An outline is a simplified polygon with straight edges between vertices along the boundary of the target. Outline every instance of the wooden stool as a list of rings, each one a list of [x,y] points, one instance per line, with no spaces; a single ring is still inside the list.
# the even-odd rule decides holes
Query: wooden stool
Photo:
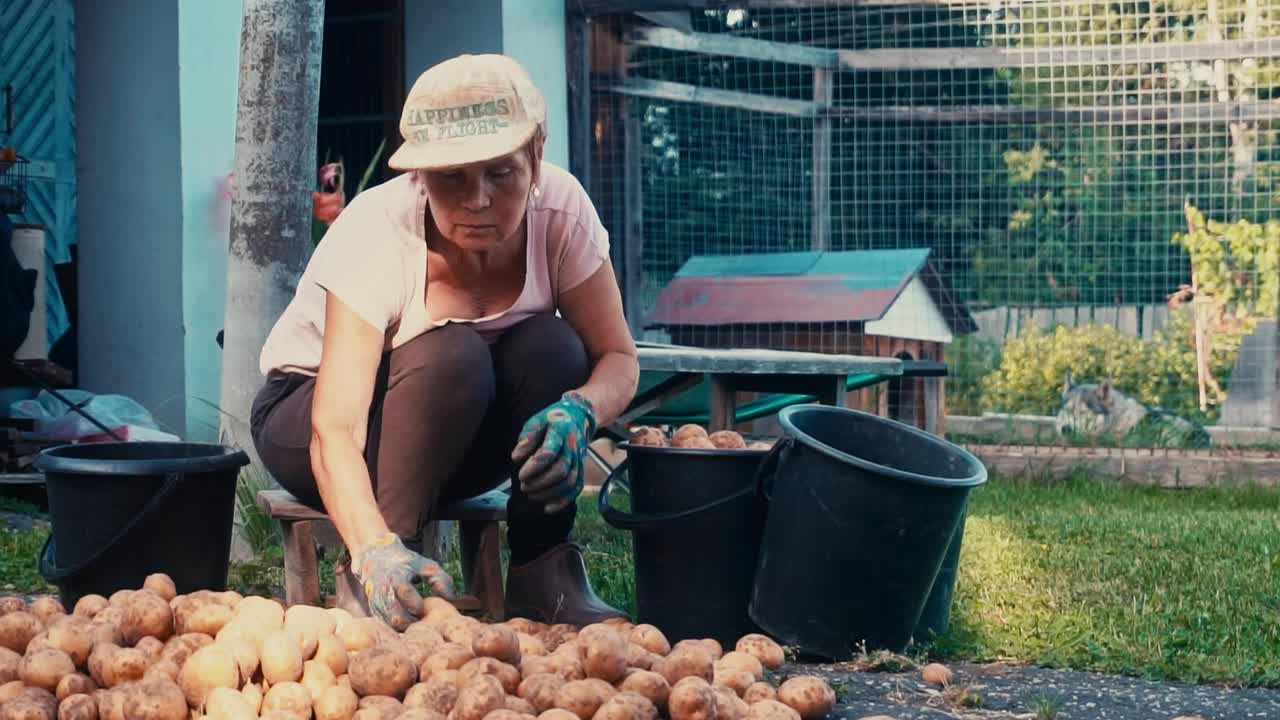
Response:
[[[461,559],[465,591],[479,601],[478,608],[467,607],[465,602],[458,603],[460,609],[480,609],[494,622],[504,620],[505,595],[501,566],[499,524],[507,519],[506,507],[509,495],[501,490],[495,490],[450,504],[439,508],[436,520],[456,521],[459,526]],[[326,520],[327,515],[304,505],[284,489],[258,491],[256,499],[258,506],[282,526],[285,572],[286,604],[316,603],[321,596],[318,561],[312,522]]]

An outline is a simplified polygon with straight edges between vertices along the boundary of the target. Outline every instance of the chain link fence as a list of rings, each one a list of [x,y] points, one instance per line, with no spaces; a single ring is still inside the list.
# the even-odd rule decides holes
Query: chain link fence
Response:
[[[615,240],[615,261],[637,337],[707,346],[784,348],[945,360],[949,371],[941,404],[949,435],[971,439],[1013,431],[1021,442],[1190,447],[1221,442],[1223,427],[1280,427],[1275,411],[1276,316],[1280,266],[1280,3],[1269,0],[1110,2],[761,1],[740,8],[592,16],[587,26],[589,67],[577,138],[590,157],[582,172]],[[859,394],[857,403],[883,410],[888,400],[876,388]]]

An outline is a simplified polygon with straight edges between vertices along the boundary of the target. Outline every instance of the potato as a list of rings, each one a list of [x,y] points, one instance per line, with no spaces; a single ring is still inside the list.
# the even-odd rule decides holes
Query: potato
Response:
[[[0,685],[19,679],[19,666],[23,656],[20,654],[8,648],[0,647]]]
[[[0,597],[0,615],[4,615],[17,612],[29,612],[29,606],[23,598],[14,596]]]
[[[785,662],[785,655],[780,645],[770,638],[762,634],[753,633],[745,635],[736,642],[735,651],[755,657],[765,669],[778,670]]]
[[[468,616],[457,615],[446,621],[440,629],[441,634],[446,641],[456,643],[465,647],[472,647],[474,653],[473,643],[475,635],[483,628],[482,623]]]
[[[792,708],[776,700],[763,700],[750,705],[747,716],[747,720],[800,720],[799,714]]]
[[[759,659],[752,655],[735,650],[726,654],[715,663],[715,671],[734,670],[749,672],[756,681],[764,679],[764,668]]]
[[[348,655],[346,649],[338,638],[331,634],[322,634],[317,639],[317,648],[313,659],[326,663],[335,676],[346,674],[348,667]]]
[[[73,609],[74,615],[92,619],[109,605],[106,598],[98,594],[88,594],[80,598],[76,603]]]
[[[20,654],[24,654],[30,641],[43,630],[43,625],[35,615],[26,611],[15,611],[0,617],[0,646]]]
[[[505,694],[497,678],[489,675],[482,675],[463,686],[460,690],[454,707],[449,716],[451,720],[481,720],[492,711],[505,708]]]
[[[459,681],[465,685],[476,676],[484,674],[491,675],[498,679],[507,694],[515,694],[521,681],[521,674],[515,667],[491,657],[477,657],[462,666],[459,670]]]
[[[376,646],[379,637],[383,635],[377,621],[373,618],[354,618],[349,622],[345,623],[337,634],[338,639],[342,641],[348,653],[356,653]]]
[[[312,704],[310,695],[306,688],[299,683],[292,681],[286,681],[273,684],[265,694],[262,701],[261,715],[265,716],[271,713],[280,713],[296,720],[306,720],[311,716]]]
[[[641,670],[628,675],[619,686],[620,690],[624,692],[634,692],[645,697],[657,708],[663,712],[667,707],[671,688],[665,677],[655,672]]]
[[[348,673],[350,677],[352,689],[360,696],[380,695],[403,699],[406,692],[418,679],[418,671],[405,655],[388,649],[375,647],[360,652],[350,657]]]
[[[112,653],[104,665],[104,684],[108,687],[116,687],[132,681],[140,680],[144,676],[148,666],[145,655],[133,648],[121,648]]]
[[[835,700],[835,692],[823,678],[811,675],[789,677],[777,689],[777,700],[796,711],[803,720],[814,720],[828,715],[834,706]]]
[[[623,635],[608,626],[597,624],[586,628],[579,634],[579,656],[583,669],[587,676],[601,679],[612,684],[620,680],[628,667],[628,642]]]
[[[259,652],[256,646],[249,640],[239,637],[233,637],[213,643],[222,647],[234,658],[239,669],[242,683],[247,681],[256,674],[260,666]]]
[[[77,667],[84,665],[93,646],[94,641],[89,621],[77,616],[72,615],[55,618],[47,627],[43,633],[46,637],[47,646],[56,648],[68,654]]]
[[[715,694],[710,684],[700,676],[690,675],[683,678],[672,686],[668,701],[668,709],[672,720],[716,720],[716,703]]]
[[[57,714],[58,720],[97,720],[97,705],[89,694],[73,694],[60,701]]]
[[[685,677],[698,677],[708,684],[714,679],[714,661],[710,654],[699,644],[685,644],[682,640],[664,659],[660,666],[659,671],[667,681],[673,690],[676,684]]]
[[[154,663],[160,659],[165,645],[161,640],[151,636],[146,636],[139,640],[135,647],[147,657],[149,663]]]
[[[161,655],[161,660],[170,660],[182,666],[192,654],[198,650],[213,643],[212,639],[202,634],[194,633],[172,636],[166,643]]]
[[[926,683],[934,685],[945,686],[949,685],[953,678],[953,672],[946,666],[939,663],[929,663],[922,669],[921,674],[922,678]]]
[[[736,696],[741,697],[751,685],[756,682],[756,678],[749,672],[742,670],[724,669],[726,670],[716,669],[712,686],[720,686],[731,690]]]
[[[750,705],[763,700],[776,700],[776,691],[769,683],[761,681],[752,684],[742,695],[742,699]]]
[[[556,673],[537,673],[528,676],[520,684],[516,693],[518,697],[529,702],[536,712],[540,713],[556,706],[556,696],[559,690],[567,681]]]
[[[474,653],[477,657],[490,657],[511,665],[518,665],[520,660],[520,645],[517,633],[510,627],[499,624],[485,625],[474,633],[471,646]]]
[[[746,443],[740,433],[730,430],[722,430],[711,433],[708,437],[709,441],[717,448],[726,449],[746,449]]]
[[[630,642],[640,646],[650,652],[664,657],[671,652],[671,647],[665,635],[655,626],[648,624],[641,624],[634,627],[629,634]]]
[[[283,628],[285,608],[275,600],[257,596],[248,596],[243,599],[236,608],[236,616],[260,625],[270,630],[278,630]]]
[[[316,635],[335,634],[337,625],[336,618],[321,607],[300,604],[289,607],[284,613],[284,626],[286,630],[297,627],[304,627],[311,628]]]
[[[575,645],[570,652],[554,652],[548,656],[548,662],[547,669],[558,674],[570,682],[587,678]],[[560,647],[572,647],[567,644]]]
[[[411,644],[420,645],[432,652],[446,641],[439,631],[429,625],[423,619],[410,625],[402,634],[405,641]]]
[[[239,690],[241,683],[241,675],[240,668],[231,652],[221,645],[215,643],[199,649],[181,667],[178,678],[178,684],[190,706],[194,708],[202,707],[213,688],[222,687]]]
[[[261,685],[254,683],[247,683],[241,690],[242,695],[254,710],[256,713],[260,712],[264,698],[264,691]]]
[[[325,662],[314,660],[305,661],[301,684],[309,690],[314,701],[328,688],[336,685],[336,676]]]
[[[76,666],[69,656],[61,650],[50,648],[43,648],[28,653],[23,657],[18,669],[19,677],[27,687],[37,687],[53,692],[63,677],[75,673]]]
[[[124,615],[119,627],[123,635],[126,646],[133,646],[144,637],[149,636],[165,641],[173,634],[174,622],[172,611],[167,601],[161,596],[150,590],[142,590],[133,594],[124,606]]]
[[[36,599],[30,606],[30,612],[40,620],[42,624],[47,626],[49,622],[58,616],[65,615],[66,611],[61,602],[56,598],[50,596],[46,596]]]
[[[690,423],[682,425],[676,429],[672,436],[672,445],[675,446],[678,441],[686,440],[692,438],[701,438],[705,439],[709,437],[708,431],[703,427],[699,425]]]
[[[176,663],[171,660],[162,659],[148,666],[143,676],[143,680],[156,679],[164,678],[174,682],[178,681],[181,669]]]
[[[233,619],[234,614],[231,608],[220,604],[210,603],[199,607],[187,617],[183,631],[188,632],[201,633],[212,637],[217,635],[222,628]]]
[[[578,632],[576,627],[568,624],[556,624],[549,627],[542,635],[542,639],[544,643],[548,648],[549,652],[554,652],[561,645],[569,641],[576,639]]]
[[[523,633],[535,636],[539,635],[547,629],[544,624],[525,617],[514,617],[507,619],[502,623],[519,633]]]
[[[650,670],[653,666],[653,658],[658,657],[637,644],[631,643],[628,646],[626,663],[629,670],[631,669]]]
[[[350,688],[335,685],[325,689],[313,703],[313,707],[316,720],[350,720],[357,710],[359,698]]]
[[[156,594],[162,598],[167,602],[173,600],[177,594],[175,583],[167,574],[162,573],[150,574],[145,578],[142,586],[144,590],[148,590]]]
[[[264,679],[273,685],[283,682],[297,682],[302,675],[304,661],[302,651],[296,639],[284,629],[270,631],[263,640],[259,650],[259,663]]]
[[[536,716],[537,712],[532,704],[528,701],[513,695],[508,695],[505,700],[506,705],[506,709],[524,715]]]
[[[313,627],[296,625],[292,627],[286,627],[281,632],[292,638],[297,645],[304,661],[312,659],[318,647],[318,635]],[[398,643],[402,642],[398,637],[394,639]]]
[[[420,668],[420,675],[424,678],[443,670],[455,670],[460,668],[475,657],[474,653],[470,648],[454,643],[446,642],[438,647]]]
[[[0,684],[0,706],[18,697],[26,687],[21,680],[14,680]]]
[[[745,720],[749,710],[749,705],[734,691],[730,687],[713,685],[712,689],[715,696],[717,720]]]
[[[122,690],[110,689],[100,689],[93,695],[98,711],[99,720],[124,720],[124,707],[126,695]]]
[[[57,701],[62,701],[71,696],[79,694],[91,695],[98,687],[90,677],[82,673],[74,673],[63,676],[54,690]]]
[[[139,683],[122,691],[125,695],[124,712],[126,720],[188,720],[190,714],[182,690],[170,680],[153,680]]]
[[[578,716],[571,712],[560,708],[552,708],[545,711],[538,716],[537,720],[579,720]]]
[[[423,708],[414,708],[404,710],[395,720],[447,720],[446,716],[436,712]]]
[[[13,700],[0,708],[0,720],[53,720],[56,716],[54,712],[50,712],[48,707],[30,699],[22,698]]]
[[[629,441],[631,445],[644,446],[650,446],[663,447],[668,446],[668,441],[666,436],[660,429],[649,426],[640,426],[632,430]]]
[[[536,636],[521,632],[517,632],[519,651],[520,657],[531,656],[546,656],[549,652],[544,642]]]
[[[395,720],[404,710],[403,704],[398,699],[386,696],[375,696],[362,697],[358,704],[358,710],[375,710],[383,720]]]
[[[612,697],[602,705],[593,717],[593,720],[657,720],[658,710],[648,698],[633,692],[620,692]]]
[[[254,720],[258,717],[256,709],[252,708],[248,700],[237,690],[221,687],[212,690],[207,697],[204,709],[205,715],[212,720]]]
[[[89,632],[93,645],[95,646],[101,643],[119,645],[123,642],[123,638],[117,626],[111,623],[98,621],[96,618],[89,626]]]
[[[616,689],[598,677],[566,682],[557,690],[555,698],[555,707],[568,710],[576,715],[582,720],[590,720],[601,706],[617,693]]]
[[[455,677],[449,677],[443,672],[415,685],[407,691],[403,705],[407,708],[415,708],[429,710],[446,716],[454,709],[460,690],[456,680],[456,671],[447,671],[455,673]]]

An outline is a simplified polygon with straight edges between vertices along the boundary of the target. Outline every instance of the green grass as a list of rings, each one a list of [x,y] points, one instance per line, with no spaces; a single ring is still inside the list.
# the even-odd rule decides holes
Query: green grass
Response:
[[[1082,479],[1042,483],[995,478],[972,494],[951,629],[946,635],[915,650],[922,658],[981,661],[1010,660],[1057,667],[1114,672],[1152,678],[1251,686],[1280,686],[1280,491],[1252,488],[1176,490],[1127,486]],[[608,602],[634,614],[634,582],[631,569],[631,536],[602,522],[592,496],[582,498],[574,539],[583,545],[595,589]],[[10,593],[47,590],[35,567],[45,532],[0,532],[0,577]],[[271,545],[253,562],[234,567],[231,584],[239,589],[260,594],[279,591],[283,581],[278,545]],[[323,560],[324,590],[332,592],[332,558]],[[456,552],[444,562],[460,581]],[[1049,716],[1055,704],[1047,698],[1042,713]]]

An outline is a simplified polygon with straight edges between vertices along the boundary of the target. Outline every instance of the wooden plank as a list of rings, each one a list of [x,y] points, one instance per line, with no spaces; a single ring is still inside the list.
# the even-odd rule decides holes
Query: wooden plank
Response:
[[[287,604],[318,604],[321,599],[320,583],[318,561],[311,521],[282,522],[282,527],[285,574],[285,594]]]
[[[638,349],[641,370],[676,372],[689,372],[759,374],[846,374],[870,372],[888,375],[901,375],[902,362],[895,358],[752,349],[719,349],[651,347],[642,345]]]
[[[636,78],[612,82],[606,78],[600,78],[596,81],[598,86],[623,95],[692,103],[764,113],[809,118],[818,115],[819,106],[815,102],[786,99],[757,94],[701,87],[688,84]]]
[[[1280,103],[1269,101],[1230,101],[1220,102],[1146,104],[1131,106],[1030,107],[1022,106],[919,106],[833,107],[829,113],[841,119],[902,124],[970,123],[977,124],[1127,124],[1155,122],[1172,124],[1250,122],[1280,119]]]
[[[669,28],[653,27],[636,27],[626,35],[626,42],[636,45],[772,62],[803,65],[831,69],[838,67],[839,59],[837,51],[798,44],[763,40],[726,34],[700,33],[687,33]]]
[[[1004,68],[1082,65],[1099,65],[1184,62],[1264,58],[1273,56],[1280,52],[1280,43],[1273,39],[1209,42],[1169,43],[1134,45],[1061,46],[1049,47],[974,47],[838,50],[840,67],[853,70],[999,69]]]
[[[263,490],[258,492],[256,499],[257,505],[271,517],[283,520],[320,520],[327,519],[327,514],[320,512],[301,503],[292,494],[285,490]]]
[[[735,391],[721,378],[713,376],[711,380],[710,405],[710,431],[727,430],[732,428],[736,419],[736,402]]]
[[[820,251],[829,249],[831,228],[831,201],[832,119],[823,113],[813,120],[811,198],[812,207],[811,248]],[[824,67],[813,70],[813,101],[824,109],[832,107],[834,88],[833,70]]]

